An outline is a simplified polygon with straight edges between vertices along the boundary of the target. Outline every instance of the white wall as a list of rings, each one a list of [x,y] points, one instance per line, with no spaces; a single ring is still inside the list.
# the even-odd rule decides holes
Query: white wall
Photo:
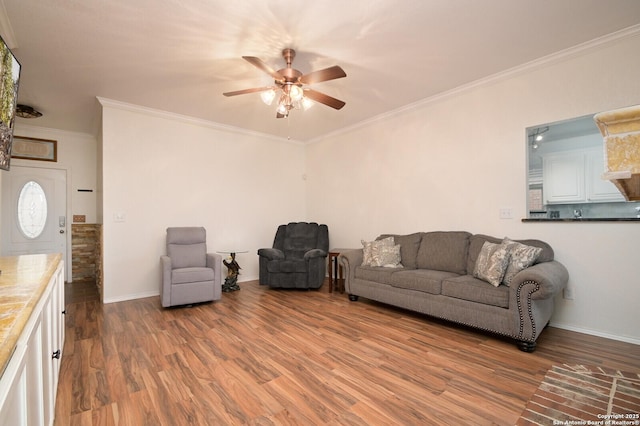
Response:
[[[101,99],[103,108],[102,123],[102,210],[104,221],[104,301],[108,302],[158,294],[160,279],[159,256],[165,253],[166,228],[172,226],[205,226],[209,251],[232,249],[249,251],[245,254],[238,254],[237,261],[242,266],[240,282],[258,278],[258,248],[271,247],[277,226],[282,223],[306,219],[306,201],[304,181],[304,147],[298,143],[238,132],[205,122]],[[123,223],[113,220],[116,213],[125,216]]]
[[[361,239],[370,240],[382,233],[406,233],[435,230],[463,230],[502,237],[543,239],[551,244],[558,259],[568,268],[575,300],[558,299],[552,325],[640,344],[638,305],[640,298],[640,280],[637,267],[640,224],[634,222],[604,223],[523,223],[519,219],[526,217],[526,127],[640,103],[640,35],[635,35],[550,61],[525,68],[450,93],[314,142],[306,150],[308,211],[329,224],[332,247],[359,247]],[[513,208],[516,219],[499,219],[499,210],[503,207]]]
[[[11,158],[11,166],[18,166],[59,169],[66,171],[67,181],[67,208],[68,214],[67,223],[71,225],[73,215],[86,215],[86,223],[96,223],[96,184],[97,180],[96,165],[96,156],[97,142],[94,136],[87,134],[32,126],[24,123],[24,120],[17,120],[13,134],[21,136],[53,140],[57,141],[57,162],[37,161]],[[66,275],[67,281],[71,281],[71,229],[68,225],[67,240]],[[10,206],[2,206],[2,212],[6,215]],[[94,192],[78,192],[78,189],[92,189]],[[0,174],[11,173],[3,170]]]

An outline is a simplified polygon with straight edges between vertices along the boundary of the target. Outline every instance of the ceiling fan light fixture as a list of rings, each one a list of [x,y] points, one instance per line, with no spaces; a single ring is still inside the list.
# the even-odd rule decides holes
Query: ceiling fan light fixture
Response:
[[[287,104],[281,99],[277,108],[277,113],[278,113],[285,116],[289,114],[288,113],[289,109]]]
[[[303,91],[300,86],[296,85],[289,85],[289,95],[294,102],[299,101],[303,98]]]
[[[314,102],[308,98],[307,97],[303,97],[302,102],[302,107],[304,111],[308,110],[310,108],[314,105]]]
[[[314,71],[304,74],[291,66],[296,52],[290,48],[286,48],[281,52],[286,62],[286,68],[275,70],[259,58],[251,56],[241,56],[245,60],[272,77],[274,81],[274,86],[259,87],[222,93],[227,97],[251,93],[260,92],[262,101],[269,106],[278,96],[276,118],[288,117],[289,112],[294,109],[300,109],[305,110],[309,108],[316,102],[338,110],[344,106],[345,102],[305,86],[341,78],[347,76],[343,69],[337,65],[327,68]]]
[[[275,100],[276,92],[274,88],[270,89],[261,93],[261,98],[263,102],[267,105],[272,105],[274,98]]]

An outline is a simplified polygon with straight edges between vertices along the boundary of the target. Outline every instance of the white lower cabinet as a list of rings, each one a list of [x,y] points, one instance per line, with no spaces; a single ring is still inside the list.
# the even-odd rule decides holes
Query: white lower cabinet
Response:
[[[55,413],[55,403],[60,365],[65,336],[64,303],[64,277],[62,261],[53,276],[25,326],[14,351],[0,379],[0,425],[52,425]]]

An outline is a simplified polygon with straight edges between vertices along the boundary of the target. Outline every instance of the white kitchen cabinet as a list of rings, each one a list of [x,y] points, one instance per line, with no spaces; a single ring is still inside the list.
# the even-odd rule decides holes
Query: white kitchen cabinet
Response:
[[[64,273],[62,260],[59,256],[54,272],[48,280],[27,319],[17,340],[13,351],[0,378],[0,425],[53,425],[55,412],[55,403],[60,365],[65,336],[64,331],[65,324],[64,315]],[[12,273],[3,268],[3,275]],[[16,277],[27,276],[16,273]]]
[[[586,202],[585,181],[585,156],[583,152],[569,151],[567,152],[550,154],[543,156],[543,191],[545,199],[545,204],[564,204]]]
[[[602,148],[597,147],[583,150],[575,150],[549,154],[543,156],[543,183],[545,204],[569,204],[625,201],[623,197],[612,183],[601,178],[604,171],[604,156]]]
[[[611,181],[601,178],[605,171],[604,148],[594,148],[586,151],[586,190],[587,202],[622,202],[626,201],[624,197],[615,185]]]

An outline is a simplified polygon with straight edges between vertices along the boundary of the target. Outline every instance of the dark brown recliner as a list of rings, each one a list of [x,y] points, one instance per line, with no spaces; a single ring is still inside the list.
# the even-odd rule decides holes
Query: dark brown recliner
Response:
[[[261,285],[267,285],[273,288],[284,288],[317,289],[321,287],[324,281],[326,273],[326,259],[329,249],[329,238],[327,225],[314,223],[300,222],[293,222],[286,225],[280,225],[277,230],[272,248],[263,248],[258,250],[259,260],[259,281]]]

